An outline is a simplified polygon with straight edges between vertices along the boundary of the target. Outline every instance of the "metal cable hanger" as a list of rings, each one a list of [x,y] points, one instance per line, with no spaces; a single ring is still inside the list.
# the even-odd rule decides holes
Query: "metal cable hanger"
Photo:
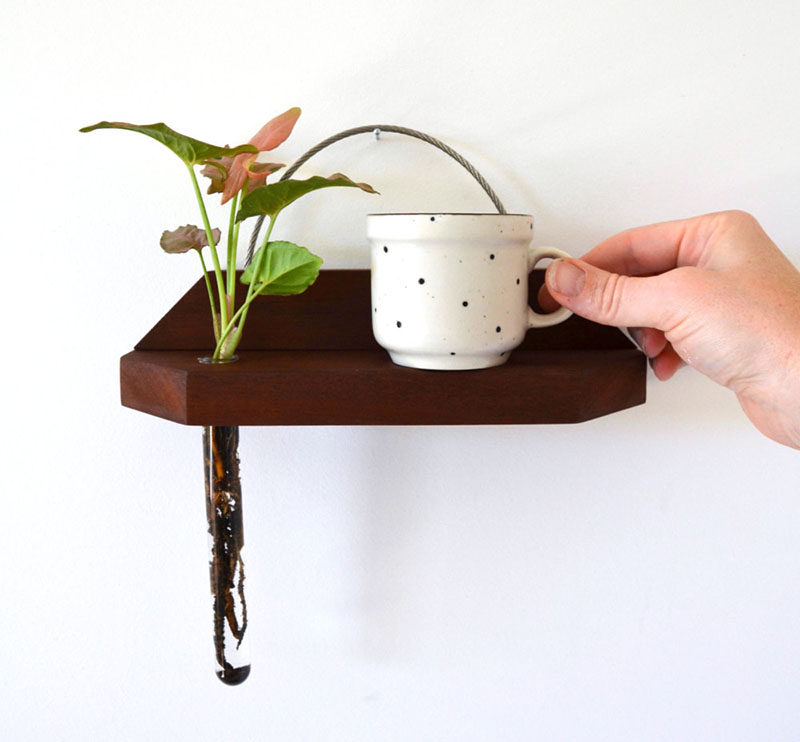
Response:
[[[454,159],[471,174],[487,194],[500,214],[507,214],[506,210],[496,194],[476,168],[463,157],[447,145],[435,138],[422,132],[405,127],[392,125],[366,125],[345,130],[326,139],[310,149],[288,168],[278,182],[289,179],[299,168],[313,156],[330,145],[341,140],[357,134],[373,133],[377,140],[382,132],[388,132],[401,134],[416,138],[428,143],[444,152]],[[251,236],[246,259],[245,266],[249,265],[253,257],[259,233],[262,227],[265,216],[261,214],[258,218]]]

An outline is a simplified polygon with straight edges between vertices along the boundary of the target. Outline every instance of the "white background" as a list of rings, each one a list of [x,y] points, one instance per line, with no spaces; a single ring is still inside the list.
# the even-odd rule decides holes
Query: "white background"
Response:
[[[534,213],[537,241],[581,254],[603,238],[630,226],[733,207],[750,210],[795,263],[800,264],[800,67],[797,2],[607,2],[233,2],[6,2],[0,34],[3,245],[3,425],[0,529],[0,739],[9,740],[787,740],[800,739],[800,456],[752,430],[729,392],[687,369],[666,385],[650,379],[647,405],[578,426],[433,428],[245,428],[241,438],[253,674],[242,687],[226,688],[213,675],[200,432],[120,407],[117,362],[199,275],[194,257],[164,255],[157,246],[161,230],[198,220],[190,185],[181,162],[150,139],[122,132],[76,133],[100,119],[166,123],[201,140],[232,144],[245,141],[269,118],[296,104],[305,109],[292,137],[275,155],[284,162],[341,128],[374,123],[401,123],[439,136],[475,163],[512,211]],[[388,135],[343,141],[308,163],[308,174],[341,171],[377,186],[381,198],[353,191],[317,193],[286,211],[273,234],[313,247],[331,267],[367,267],[364,214],[378,210],[492,210],[480,188],[448,158],[422,143]]]

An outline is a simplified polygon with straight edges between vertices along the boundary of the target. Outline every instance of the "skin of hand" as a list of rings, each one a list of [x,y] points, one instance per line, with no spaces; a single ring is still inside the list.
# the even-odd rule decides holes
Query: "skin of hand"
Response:
[[[800,273],[766,234],[754,217],[742,211],[727,211],[627,230],[602,242],[580,259],[556,260],[548,268],[539,299],[545,311],[563,305],[585,318],[607,325],[629,327],[632,335],[649,359],[657,378],[667,380],[685,363],[734,391],[746,415],[762,433],[781,443],[800,449]]]

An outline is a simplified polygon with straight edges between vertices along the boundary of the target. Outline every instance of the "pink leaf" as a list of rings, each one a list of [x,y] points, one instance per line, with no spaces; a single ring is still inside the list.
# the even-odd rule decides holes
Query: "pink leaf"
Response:
[[[164,231],[161,237],[160,243],[162,248],[165,252],[175,254],[184,253],[194,249],[200,251],[203,247],[208,245],[207,233],[194,225],[186,225],[172,231]],[[221,234],[219,229],[213,229],[212,234],[215,244],[219,242]]]
[[[200,171],[201,175],[209,178],[211,182],[207,192],[208,194],[219,193],[223,193],[224,185],[228,172],[234,158],[227,157],[223,157],[213,162],[209,161]]]
[[[300,107],[295,107],[274,118],[264,125],[255,136],[251,139],[249,143],[257,147],[259,151],[266,151],[274,149],[286,140],[291,133],[296,122],[301,112]]]
[[[273,150],[288,138],[301,112],[300,107],[295,107],[274,118],[262,127],[249,142],[261,151]],[[221,202],[223,204],[230,200],[236,193],[240,191],[248,175],[247,171],[255,160],[256,155],[244,153],[235,157],[228,171],[228,177],[225,182]]]
[[[254,160],[247,169],[247,174],[250,179],[258,179],[262,180],[267,178],[271,174],[284,167],[284,164],[274,163],[261,163]]]

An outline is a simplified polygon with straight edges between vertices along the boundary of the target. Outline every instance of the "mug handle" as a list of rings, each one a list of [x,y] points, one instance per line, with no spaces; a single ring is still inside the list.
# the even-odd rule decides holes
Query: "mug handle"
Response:
[[[536,312],[530,307],[528,307],[528,328],[542,328],[551,326],[562,322],[571,316],[572,312],[565,307],[561,307],[553,312],[545,314]],[[528,251],[528,273],[532,272],[538,262],[543,259],[548,258],[556,259],[559,258],[568,258],[572,257],[568,253],[553,247],[535,247],[529,246]]]

